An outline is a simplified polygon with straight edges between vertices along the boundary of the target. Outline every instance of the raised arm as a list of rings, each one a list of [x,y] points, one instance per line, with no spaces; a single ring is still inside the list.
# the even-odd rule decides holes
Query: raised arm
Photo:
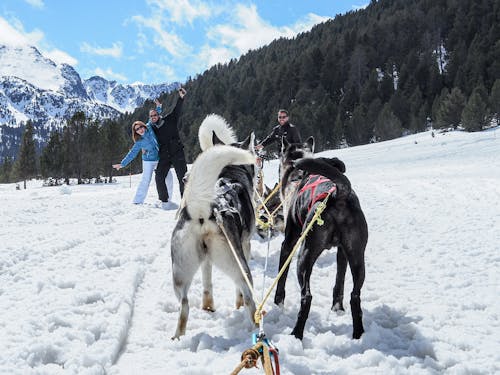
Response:
[[[112,167],[118,170],[127,166],[137,155],[141,149],[141,147],[140,142],[136,142],[119,164],[113,164]]]
[[[178,91],[179,97],[177,100],[176,104],[172,112],[172,114],[175,118],[175,122],[178,119],[181,113],[182,107],[184,100],[184,98],[187,92],[184,88],[181,87]]]

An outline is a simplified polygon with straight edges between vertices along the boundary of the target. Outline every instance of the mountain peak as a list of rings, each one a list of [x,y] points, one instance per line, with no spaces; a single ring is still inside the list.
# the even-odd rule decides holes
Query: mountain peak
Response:
[[[102,77],[95,76],[83,81],[77,71],[69,64],[58,64],[46,57],[34,46],[18,46],[0,45],[0,126],[5,125],[9,128],[15,129],[30,118],[37,128],[51,127],[40,132],[47,134],[53,129],[62,127],[75,112],[82,111],[88,116],[96,119],[116,117],[119,113],[130,112],[142,105],[146,99],[156,98],[163,93],[172,91],[178,87],[179,83],[147,85],[143,84],[121,84],[114,81],[109,81]],[[0,156],[14,156],[18,146],[14,140],[4,139],[9,131],[4,131],[2,135],[2,143],[13,147],[0,147]]]
[[[61,74],[60,67],[53,61],[43,56],[35,46],[12,46],[2,45],[0,48],[0,69],[2,77],[9,76],[14,76],[22,79],[30,83],[34,86],[42,90],[50,90],[57,91],[64,83],[64,79]]]

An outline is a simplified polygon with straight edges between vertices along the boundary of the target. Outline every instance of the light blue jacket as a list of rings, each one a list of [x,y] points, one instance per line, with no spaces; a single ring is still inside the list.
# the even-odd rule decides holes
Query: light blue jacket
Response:
[[[156,136],[151,126],[151,124],[148,120],[147,129],[143,136],[142,136],[135,142],[133,146],[121,162],[122,168],[128,165],[137,155],[137,154],[143,150],[142,155],[142,161],[159,161],[159,147]],[[158,113],[161,113],[161,107],[157,107]]]

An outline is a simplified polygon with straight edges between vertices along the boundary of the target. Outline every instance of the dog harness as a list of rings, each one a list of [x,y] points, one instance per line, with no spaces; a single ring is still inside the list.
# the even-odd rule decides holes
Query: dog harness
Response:
[[[304,194],[304,200],[309,200],[308,205],[307,213],[309,212],[315,203],[324,199],[325,199],[328,194],[334,194],[336,190],[336,185],[329,179],[323,176],[319,175],[310,175],[307,180],[306,184],[301,188],[298,194],[298,197],[302,197]],[[297,217],[302,227],[303,221],[298,212],[297,213]],[[309,190],[309,197],[305,196]],[[317,188],[321,185],[320,189]]]

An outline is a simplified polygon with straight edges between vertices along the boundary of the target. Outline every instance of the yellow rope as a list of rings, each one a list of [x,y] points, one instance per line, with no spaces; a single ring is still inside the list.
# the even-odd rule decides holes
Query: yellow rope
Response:
[[[271,225],[270,220],[269,222],[265,222],[260,219],[261,218],[256,218],[256,221],[259,227],[261,227],[263,229],[268,229]]]
[[[277,207],[271,214],[271,216],[273,216],[274,217],[277,212],[281,207],[283,204],[283,203],[281,200],[280,203]]]
[[[269,223],[272,227],[273,223],[273,219],[271,216],[271,214],[268,209],[265,203],[267,202],[267,198],[264,202],[262,199],[262,198],[258,192],[256,192],[256,193],[258,197],[261,202],[261,204],[257,210],[255,211],[256,215],[256,219],[257,223],[263,223],[257,216],[257,214],[262,206],[264,209],[268,217]]]
[[[282,275],[284,271],[291,261],[294,255],[306,237],[308,233],[312,228],[315,222],[318,221],[318,225],[322,225],[323,221],[321,220],[320,216],[326,207],[326,204],[331,193],[328,193],[324,200],[319,204],[312,219],[307,226],[297,241],[289,256],[283,265],[277,276],[265,296],[262,302],[258,306],[254,315],[255,324],[259,324],[261,317],[263,307],[266,301]]]
[[[262,310],[264,305],[278,281],[291,261],[294,255],[304,240],[314,224],[318,221],[318,225],[323,225],[323,221],[320,216],[326,207],[326,204],[330,196],[330,192],[317,207],[313,217],[297,241],[289,256],[283,265],[261,303],[258,306],[254,315],[254,320],[256,324],[260,324],[262,316]],[[219,212],[215,210],[216,221],[221,230],[226,238],[230,248],[235,258],[245,280],[251,292],[253,300],[257,305],[257,300],[255,296],[255,292],[253,286],[244,270],[236,251],[228,236],[222,221],[222,218]]]
[[[257,207],[257,211],[259,211],[272,197],[279,189],[281,186],[281,180],[275,187],[261,204]]]
[[[248,276],[244,270],[240,260],[233,245],[230,241],[224,226],[222,220],[221,214],[216,210],[214,210],[216,221],[221,230],[226,238],[230,248],[236,261],[245,280],[249,288],[252,295],[252,297],[255,303],[257,303],[257,299],[255,297],[255,292],[253,288],[253,286],[248,277]]]

